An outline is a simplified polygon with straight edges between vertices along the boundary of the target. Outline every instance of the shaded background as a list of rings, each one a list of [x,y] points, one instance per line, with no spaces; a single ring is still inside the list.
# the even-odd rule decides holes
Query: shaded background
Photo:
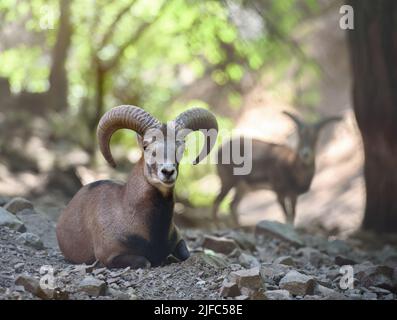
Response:
[[[296,138],[293,123],[281,114],[281,110],[293,110],[310,122],[329,115],[343,115],[343,121],[324,130],[318,144],[317,171],[310,192],[302,196],[298,202],[296,222],[298,226],[341,236],[350,234],[359,228],[363,216],[365,191],[362,173],[363,159],[362,143],[352,110],[350,65],[345,31],[339,27],[341,1],[328,0],[238,1],[141,0],[109,1],[35,0],[31,1],[3,0],[0,5],[0,195],[4,197],[23,196],[34,201],[38,209],[56,221],[60,211],[83,184],[109,177],[123,180],[139,156],[134,134],[125,130],[118,132],[112,140],[112,149],[118,165],[117,171],[110,169],[98,153],[95,132],[98,120],[105,111],[119,104],[131,104],[140,106],[165,122],[193,105],[208,108],[216,114],[222,129],[237,129],[233,132],[295,146]],[[183,165],[177,185],[177,221],[184,226],[211,226],[210,207],[219,189],[219,181],[213,165]],[[241,224],[250,226],[263,219],[284,220],[272,191],[259,191],[246,196],[239,208]],[[227,219],[229,197],[222,206],[223,218]]]

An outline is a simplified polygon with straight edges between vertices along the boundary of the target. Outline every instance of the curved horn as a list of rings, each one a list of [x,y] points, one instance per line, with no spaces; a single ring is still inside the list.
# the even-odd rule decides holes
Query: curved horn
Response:
[[[197,157],[193,164],[197,164],[207,156],[210,152],[214,145],[216,141],[218,130],[218,124],[215,116],[209,111],[205,109],[199,108],[194,108],[181,113],[174,121],[176,130],[187,129],[194,131],[201,130],[208,130],[205,132],[203,132],[206,138],[205,143],[200,153]]]
[[[125,128],[133,130],[142,136],[143,136],[147,129],[161,125],[159,121],[151,115],[139,107],[127,105],[122,105],[113,108],[103,115],[99,122],[97,130],[97,136],[101,153],[107,161],[112,167],[117,166],[112,156],[109,145],[111,137],[115,131]]]
[[[338,116],[332,116],[334,117],[329,117],[319,121],[315,126],[317,130],[319,130],[323,128],[326,125],[332,122],[339,121],[343,119],[342,117]]]
[[[284,114],[294,121],[296,125],[300,128],[302,128],[304,125],[304,123],[295,115],[287,111],[283,111],[283,115]]]

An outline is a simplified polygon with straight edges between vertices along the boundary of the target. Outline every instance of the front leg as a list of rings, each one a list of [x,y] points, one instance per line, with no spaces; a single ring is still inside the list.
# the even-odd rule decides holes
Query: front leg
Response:
[[[181,261],[183,261],[189,258],[190,257],[190,253],[188,249],[184,240],[182,238],[177,244],[172,254],[174,257]]]
[[[294,225],[295,215],[296,206],[297,198],[296,196],[288,196],[284,198],[285,211],[286,215],[286,219],[288,224]]]

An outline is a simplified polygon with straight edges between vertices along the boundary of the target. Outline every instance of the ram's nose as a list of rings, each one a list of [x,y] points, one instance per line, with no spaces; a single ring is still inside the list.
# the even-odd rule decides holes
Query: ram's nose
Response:
[[[161,166],[159,174],[159,177],[161,181],[167,184],[171,184],[175,182],[176,178],[177,172],[175,165],[171,164],[165,164]]]
[[[164,177],[169,178],[174,174],[175,170],[174,168],[162,168],[161,173],[162,173]]]

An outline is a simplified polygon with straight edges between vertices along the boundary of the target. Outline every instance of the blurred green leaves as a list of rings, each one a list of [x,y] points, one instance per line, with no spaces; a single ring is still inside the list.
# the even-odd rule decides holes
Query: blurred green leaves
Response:
[[[291,60],[292,53],[289,36],[307,12],[314,12],[319,5],[313,0],[276,0],[248,1],[230,0],[226,1],[210,0],[195,1],[189,0],[120,0],[111,2],[103,0],[71,0],[72,39],[66,64],[68,83],[69,114],[80,120],[82,114],[87,115],[86,122],[92,120],[91,116],[96,113],[95,101],[98,93],[96,86],[98,62],[103,67],[108,67],[104,78],[103,99],[106,110],[118,104],[135,104],[143,107],[163,121],[171,119],[191,106],[200,106],[214,110],[214,106],[208,106],[203,101],[179,102],[178,99],[190,85],[205,77],[226,92],[225,104],[237,110],[242,104],[241,84],[246,75],[260,75],[263,70],[271,72],[280,78],[284,76],[286,66]],[[49,88],[49,77],[51,65],[51,54],[57,35],[59,19],[59,0],[0,0],[0,32],[17,27],[22,39],[8,44],[0,53],[0,76],[9,78],[13,93],[23,90],[34,92],[46,92]],[[213,166],[205,165],[194,166],[184,165],[177,187],[178,192],[196,204],[210,203],[214,191],[204,187],[207,177],[216,177]],[[263,28],[248,38],[244,29],[251,20],[259,19]],[[112,141],[130,148],[135,145],[129,135],[123,132]],[[220,128],[233,128],[232,120],[218,116]],[[315,92],[310,92],[300,100],[312,104],[317,101]],[[303,62],[300,77],[304,86],[307,81],[305,74],[306,66]],[[237,23],[233,13],[241,13],[247,20]]]

